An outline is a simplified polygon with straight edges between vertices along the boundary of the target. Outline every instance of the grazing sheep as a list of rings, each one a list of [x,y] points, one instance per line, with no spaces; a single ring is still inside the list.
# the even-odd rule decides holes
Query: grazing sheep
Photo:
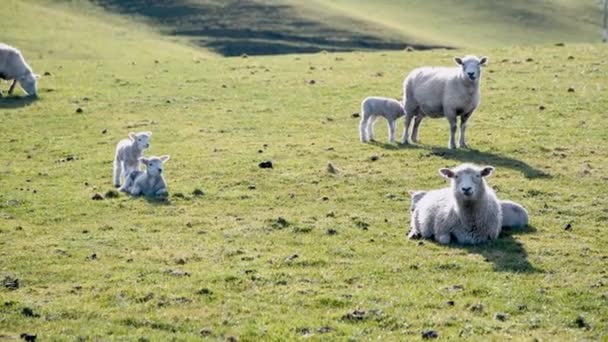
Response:
[[[127,176],[132,170],[140,170],[141,165],[139,159],[143,155],[143,151],[150,147],[150,138],[153,133],[149,132],[142,132],[138,133],[130,132],[127,139],[123,139],[117,144],[115,157],[113,165],[113,182],[115,187],[120,187],[120,183],[121,179]]]
[[[37,79],[39,75],[34,74],[30,66],[27,64],[20,51],[13,47],[0,42],[0,79],[9,80],[13,81],[9,89],[8,94],[12,94],[16,84],[18,82],[23,90],[30,96],[37,96]],[[0,97],[3,95],[0,89]]]
[[[464,164],[452,169],[443,168],[438,171],[442,176],[451,180],[451,187],[425,192],[417,192],[413,194],[411,220],[411,227],[408,237],[412,239],[421,238],[433,238],[441,244],[448,244],[454,238],[456,242],[463,244],[476,244],[496,239],[500,233],[502,220],[502,211],[498,200],[492,188],[487,185],[484,178],[492,173],[494,168],[490,166],[480,168],[470,164]]]
[[[360,136],[361,142],[366,142],[369,140],[374,140],[373,126],[377,118],[381,116],[387,119],[389,131],[389,142],[394,143],[395,125],[397,119],[405,114],[402,106],[400,102],[393,99],[381,97],[367,97],[362,101],[361,106]]]
[[[509,227],[510,228],[525,228],[528,224],[528,213],[526,209],[521,205],[517,203],[511,201],[505,200],[501,200],[500,203],[502,210],[503,215],[502,224],[503,228]]]
[[[139,159],[146,167],[146,171],[134,170],[128,174],[123,185],[119,190],[130,194],[134,196],[143,195],[149,197],[166,197],[168,194],[164,177],[162,176],[163,168],[163,163],[169,160],[169,155],[163,155],[165,156],[157,157],[153,156],[149,158],[140,157]]]
[[[460,66],[456,67],[424,67],[413,70],[404,81],[404,96],[403,100],[405,112],[405,127],[402,142],[408,144],[409,127],[413,117],[415,121],[412,130],[411,139],[415,144],[418,140],[418,131],[420,123],[425,116],[433,118],[446,117],[450,125],[450,136],[448,145],[450,149],[456,149],[455,138],[457,126],[457,116],[461,116],[460,133],[460,147],[467,148],[465,133],[468,121],[480,102],[480,91],[481,67],[487,64],[487,57],[466,56],[462,58],[455,56],[454,61]]]

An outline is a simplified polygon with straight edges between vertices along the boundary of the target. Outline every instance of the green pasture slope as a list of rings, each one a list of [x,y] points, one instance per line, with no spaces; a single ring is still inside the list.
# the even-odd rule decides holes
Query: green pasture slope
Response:
[[[39,340],[216,340],[420,340],[423,329],[435,330],[439,340],[606,340],[608,333],[608,187],[607,46],[599,45],[538,46],[425,52],[326,53],[272,57],[225,58],[163,37],[151,30],[87,7],[62,7],[39,1],[4,0],[0,6],[1,40],[19,46],[41,77],[37,102],[17,96],[0,100],[0,340],[17,340],[22,333],[37,334]],[[469,125],[469,143],[474,150],[447,151],[448,124],[443,120],[427,120],[422,123],[419,146],[405,147],[386,144],[385,123],[377,123],[377,144],[361,144],[358,140],[358,119],[352,117],[364,95],[400,96],[403,77],[414,67],[427,64],[450,65],[453,54],[487,54],[491,60],[482,80],[482,103]],[[476,247],[447,246],[407,240],[409,190],[446,186],[435,170],[467,161],[494,165],[498,170],[489,180],[500,196],[523,203],[530,210],[531,226],[523,231],[507,232],[495,242]],[[171,195],[167,203],[123,196],[94,201],[91,196],[111,190],[111,167],[115,144],[130,131],[153,130],[151,155],[171,154],[165,171]],[[259,169],[258,162],[272,160],[274,169]],[[326,172],[330,161],[341,171],[337,175]],[[201,197],[192,194],[195,188],[205,191]]]

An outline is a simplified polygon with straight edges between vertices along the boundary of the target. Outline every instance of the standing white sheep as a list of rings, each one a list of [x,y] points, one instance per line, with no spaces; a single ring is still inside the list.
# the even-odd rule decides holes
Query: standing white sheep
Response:
[[[484,179],[492,173],[494,168],[490,166],[480,168],[470,164],[464,164],[452,169],[443,168],[438,171],[444,177],[451,180],[451,187],[425,192],[417,192],[413,194],[410,230],[408,235],[409,239],[424,238],[433,238],[441,244],[449,244],[453,237],[456,242],[463,244],[476,244],[496,239],[500,233],[502,221],[502,213],[501,206],[492,188],[487,185]]]
[[[114,162],[113,165],[113,183],[115,187],[120,187],[121,179],[127,176],[132,170],[140,170],[141,165],[139,159],[143,155],[143,151],[150,147],[150,138],[153,133],[148,131],[138,133],[130,132],[128,135],[128,139],[123,139],[117,144]]]
[[[376,119],[380,116],[384,117],[388,122],[389,143],[394,142],[396,120],[401,116],[405,115],[403,107],[399,101],[393,99],[382,97],[366,97],[361,104],[361,108],[360,135],[361,142],[366,142],[370,140],[374,140],[374,134],[373,127]]]
[[[119,190],[130,194],[134,196],[143,195],[149,197],[165,197],[168,195],[166,183],[164,177],[162,176],[163,170],[163,163],[169,160],[169,155],[163,155],[165,156],[157,157],[153,156],[149,158],[142,157],[138,159],[146,166],[146,171],[134,170],[128,174],[123,185]]]
[[[420,123],[425,116],[433,118],[446,117],[450,126],[449,148],[456,149],[455,138],[457,126],[457,116],[461,116],[460,133],[460,147],[467,148],[465,133],[468,121],[480,102],[480,89],[481,69],[488,61],[487,57],[466,56],[462,58],[456,56],[454,60],[459,67],[423,67],[415,69],[408,75],[403,84],[404,90],[405,127],[402,142],[408,145],[409,128],[413,117],[415,121],[412,130],[411,139],[415,144],[418,140],[418,131]]]
[[[30,66],[26,62],[19,50],[13,47],[3,43],[0,43],[0,79],[9,80],[13,81],[9,89],[8,94],[11,95],[17,82],[18,82],[24,91],[31,96],[36,96],[37,92],[37,81],[38,75],[34,74]],[[3,94],[0,88],[0,98]]]

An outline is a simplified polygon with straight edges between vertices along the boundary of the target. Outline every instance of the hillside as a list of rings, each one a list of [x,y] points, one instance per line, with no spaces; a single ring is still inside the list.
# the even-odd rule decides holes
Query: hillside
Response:
[[[330,51],[375,50],[400,50],[407,46],[423,49],[435,47],[451,47],[476,49],[509,45],[525,45],[561,42],[594,42],[599,40],[601,10],[595,1],[562,0],[504,1],[500,0],[482,1],[443,1],[439,0],[423,1],[382,0],[376,1],[342,0],[317,0],[311,1],[281,0],[179,0],[170,2],[150,0],[93,0],[97,5],[120,14],[137,17],[167,34],[184,37],[201,46],[227,56],[237,56],[242,54],[257,55]]]
[[[426,64],[449,65],[458,50],[328,53],[222,58],[201,47],[162,34],[143,24],[76,2],[4,0],[0,14],[1,40],[20,47],[34,70],[42,75],[36,102],[17,95],[0,101],[0,340],[18,340],[21,333],[37,334],[39,340],[189,340],[288,341],[309,338],[313,340],[422,340],[422,330],[433,329],[441,340],[604,340],[608,334],[608,302],[605,265],[608,255],[607,125],[608,47],[598,44],[545,45],[483,49],[491,59],[482,80],[482,104],[469,123],[468,140],[473,150],[446,150],[448,127],[444,119],[423,121],[418,146],[387,145],[385,122],[376,124],[377,143],[363,144],[358,141],[359,103],[367,95],[401,96],[401,82],[410,69]],[[496,173],[488,180],[500,196],[525,204],[531,214],[531,225],[523,231],[505,231],[496,242],[474,247],[407,241],[409,190],[445,187],[436,169],[467,161],[496,166]],[[131,131],[153,130],[150,155],[172,155],[164,170],[171,195],[167,203],[111,194],[112,159],[116,143]],[[274,169],[260,169],[259,162],[272,160]],[[338,174],[327,173],[328,161],[340,169]],[[105,199],[92,200],[97,192]]]

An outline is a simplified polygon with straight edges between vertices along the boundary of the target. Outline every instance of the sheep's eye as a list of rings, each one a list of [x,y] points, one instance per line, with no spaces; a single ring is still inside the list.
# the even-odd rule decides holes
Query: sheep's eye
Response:
[[[480,178],[480,175],[476,175],[476,178]]]

